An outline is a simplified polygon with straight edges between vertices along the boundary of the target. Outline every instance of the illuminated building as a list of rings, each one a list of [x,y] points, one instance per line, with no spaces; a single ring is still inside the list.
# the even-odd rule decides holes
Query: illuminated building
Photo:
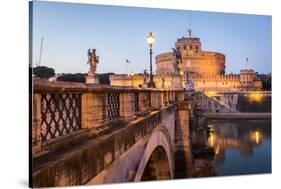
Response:
[[[196,91],[218,91],[222,92],[253,91],[261,90],[262,86],[262,83],[253,69],[241,70],[239,74],[225,74],[225,55],[217,52],[206,51],[202,50],[200,38],[191,36],[191,30],[189,30],[189,36],[178,39],[175,44],[175,48],[181,52],[182,60],[179,66],[179,70],[182,86],[185,89],[189,78],[192,82]],[[153,78],[156,88],[173,88],[172,80],[175,76],[176,72],[175,64],[176,58],[173,52],[167,52],[156,55],[156,74]],[[136,74],[133,76],[129,76],[124,74],[110,75],[110,84],[116,86],[125,86],[142,87],[144,79],[143,74]]]

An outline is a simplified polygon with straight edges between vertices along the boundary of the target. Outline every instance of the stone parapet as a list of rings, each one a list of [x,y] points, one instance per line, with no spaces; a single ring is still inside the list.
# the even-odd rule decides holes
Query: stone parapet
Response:
[[[106,104],[107,102],[106,93],[85,93],[83,94],[82,95],[82,107],[84,108],[81,108],[82,114],[82,128],[86,128],[89,129],[100,126],[101,125],[107,120]]]
[[[116,120],[130,119],[147,114],[152,110],[157,110],[179,101],[184,101],[184,90],[144,89],[125,87],[117,87],[94,84],[91,85],[82,83],[36,81],[34,82],[33,105],[32,141],[32,150],[35,152],[46,150],[48,145],[55,141],[58,145],[58,140],[66,138],[73,133],[83,131],[90,131],[96,133],[102,133],[106,130],[111,130],[114,125],[109,123]]]
[[[139,95],[139,107],[141,112],[145,112],[149,110],[151,106],[151,99],[150,92],[140,92]]]
[[[120,116],[123,118],[132,118],[135,114],[135,105],[134,107],[135,100],[134,93],[130,93],[124,92],[125,93],[120,93]]]
[[[158,92],[153,91],[152,93],[151,91],[151,106],[153,109],[157,109],[161,108],[161,94]]]
[[[40,150],[41,148],[41,112],[41,96],[38,94],[34,94],[33,97],[33,105],[32,109],[33,113],[32,127],[31,132],[32,130],[32,152],[34,152],[34,153]]]

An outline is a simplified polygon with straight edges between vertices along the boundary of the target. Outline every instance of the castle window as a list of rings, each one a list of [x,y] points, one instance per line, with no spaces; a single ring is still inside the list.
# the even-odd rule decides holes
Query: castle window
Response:
[[[198,49],[198,45],[196,45],[196,49]]]
[[[186,49],[186,45],[184,45],[184,49]]]
[[[192,49],[192,45],[190,45],[190,49]]]

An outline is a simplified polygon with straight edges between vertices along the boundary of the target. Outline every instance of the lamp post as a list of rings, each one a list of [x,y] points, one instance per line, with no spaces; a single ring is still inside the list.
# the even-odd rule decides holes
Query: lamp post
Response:
[[[150,50],[149,49],[150,55],[150,79],[147,85],[149,88],[155,88],[155,84],[153,80],[152,65],[152,46],[154,43],[154,39],[155,37],[152,33],[151,31],[148,36],[147,34],[147,43],[149,44]]]
[[[132,70],[131,73],[128,74],[131,79],[132,88],[133,87],[134,87],[133,83],[133,79],[134,73]]]

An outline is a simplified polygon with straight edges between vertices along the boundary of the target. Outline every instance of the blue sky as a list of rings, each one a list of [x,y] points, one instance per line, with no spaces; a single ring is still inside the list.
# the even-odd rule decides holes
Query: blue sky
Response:
[[[175,44],[177,38],[187,35],[187,29],[190,25],[190,19],[193,36],[200,37],[203,50],[216,51],[225,54],[226,58],[226,72],[238,73],[240,69],[251,68],[261,73],[267,73],[271,72],[272,66],[271,16],[266,16],[204,12],[195,11],[129,7],[107,6],[87,4],[63,3],[35,1],[33,9],[33,64],[38,63],[41,37],[44,37],[42,59],[41,64],[46,66],[53,67],[57,73],[85,73],[88,71],[87,58],[87,50],[90,48],[97,48],[97,53],[100,57],[100,62],[97,68],[98,73],[114,72],[117,73],[125,73],[126,59],[130,60],[131,64],[128,64],[128,71],[132,71],[136,73],[141,72],[149,67],[149,57],[148,46],[146,43],[146,36],[149,32],[153,32],[156,36],[155,43],[153,47],[153,61],[155,62],[154,56],[161,53],[171,51]],[[250,59],[246,66],[246,57]]]

